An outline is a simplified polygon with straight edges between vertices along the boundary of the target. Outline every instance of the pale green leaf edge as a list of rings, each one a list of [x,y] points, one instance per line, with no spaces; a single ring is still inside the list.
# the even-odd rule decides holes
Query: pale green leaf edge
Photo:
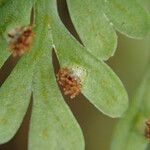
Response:
[[[114,132],[113,140],[112,141],[111,150],[136,150],[145,150],[148,145],[149,141],[149,140],[145,138],[145,121],[150,118],[149,117],[150,111],[149,106],[150,106],[149,102],[150,96],[149,92],[150,86],[150,68],[145,75],[133,98],[129,108],[126,113],[124,118],[121,119],[117,125],[116,129]]]

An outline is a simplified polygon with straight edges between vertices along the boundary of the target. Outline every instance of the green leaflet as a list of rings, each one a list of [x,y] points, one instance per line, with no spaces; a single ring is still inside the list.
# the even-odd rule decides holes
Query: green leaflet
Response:
[[[39,33],[44,35],[39,42],[40,46],[38,50],[42,52],[42,57],[38,63],[37,62],[36,68],[34,72],[33,99],[33,108],[31,120],[30,124],[29,137],[29,150],[42,150],[40,149],[47,150],[53,150],[64,149],[73,150],[78,149],[76,150],[84,149],[84,143],[81,131],[79,127],[65,103],[62,97],[59,92],[59,88],[58,88],[56,83],[51,60],[52,59],[51,52],[52,47],[51,46],[51,32],[48,25],[49,19],[49,10],[47,6],[49,6],[50,1],[46,1],[44,4],[42,1],[39,1],[36,6],[36,16],[38,25],[43,29]],[[41,43],[43,43],[42,45],[41,47]]]
[[[111,56],[113,55],[116,49],[117,43],[117,37],[115,31],[107,18],[102,10],[103,4],[102,0],[93,0],[95,1],[87,0],[67,0],[68,4],[69,11],[74,25],[83,43],[88,50],[92,54],[98,58],[102,60],[106,60]]]
[[[83,78],[83,91],[82,89],[83,94],[87,97],[89,101],[93,104],[100,110],[104,113],[112,117],[120,117],[126,109],[128,105],[128,98],[125,90],[122,84],[119,79],[108,66],[102,62],[97,60],[96,58],[91,55],[82,47],[78,44],[76,44],[76,41],[71,38],[66,31],[62,24],[60,24],[60,21],[58,17],[55,0],[52,0],[54,4],[51,4],[51,13],[52,11],[51,21],[53,37],[54,42],[55,46],[56,52],[60,61],[61,67],[81,67],[85,75]]]
[[[82,133],[79,127],[64,101],[60,93],[55,80],[52,63],[51,48],[52,50],[51,43],[51,32],[49,29],[49,9],[50,0],[45,1],[47,2],[40,1],[36,4],[35,9],[37,21],[36,22],[38,26],[40,26],[42,30],[39,33],[46,36],[42,37],[39,42],[39,50],[42,54],[40,60],[36,65],[36,68],[34,72],[33,89],[33,108],[30,125],[29,140],[29,150],[57,150],[62,149],[67,150],[80,150],[84,149],[84,142],[83,138]],[[41,13],[41,9],[43,10]]]
[[[7,33],[11,30],[17,27],[24,26],[24,25],[28,25],[30,23],[30,19],[31,9],[33,5],[34,1],[35,0],[20,0],[22,1],[16,0],[1,0],[0,3],[0,68],[6,60],[10,54],[8,51],[7,38]]]
[[[104,6],[103,8],[106,15],[113,24],[116,29],[120,32],[130,37],[135,38],[142,38],[150,33],[150,17],[148,13],[149,12],[146,12],[136,0],[104,0]]]
[[[74,118],[67,105],[64,101],[58,88],[57,85],[53,70],[51,54],[49,52],[46,57],[42,57],[44,58],[37,64],[36,72],[36,75],[34,79],[33,98],[33,110],[31,118],[30,128],[29,139],[29,150],[83,150],[84,148],[84,142],[81,130]]]
[[[34,39],[32,47],[29,53],[23,56],[16,66],[11,74],[8,78],[4,83],[0,89],[0,139],[0,143],[2,143],[6,142],[12,138],[17,131],[22,121],[28,106],[31,94],[32,88],[32,83],[33,73],[34,67],[41,56],[43,52],[43,47],[50,47],[48,43],[51,43],[51,36],[49,31],[48,26],[49,19],[45,13],[41,13],[41,15],[37,14],[37,18],[36,18],[34,23],[38,25],[33,29],[36,34],[36,38]]]
[[[29,69],[28,66],[28,58],[24,57],[19,63],[3,85],[2,86],[0,89],[0,143],[4,143],[11,139],[19,128],[24,116],[28,106],[31,94],[32,71],[33,68]]]
[[[150,68],[149,70],[145,76],[140,86],[137,90],[134,97],[133,98],[132,103],[127,112],[124,118],[122,118],[118,124],[116,129],[114,133],[115,133],[114,136],[111,149],[114,150],[145,150],[148,145],[149,141],[149,140],[145,138],[144,134],[145,126],[145,121],[150,118],[150,105],[149,101],[150,97]]]

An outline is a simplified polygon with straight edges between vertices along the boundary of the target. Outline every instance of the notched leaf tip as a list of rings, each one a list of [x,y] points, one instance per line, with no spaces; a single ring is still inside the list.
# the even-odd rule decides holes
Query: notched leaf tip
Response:
[[[19,27],[14,29],[8,33],[8,41],[9,49],[13,56],[15,57],[17,56],[21,56],[28,51],[32,43],[33,39],[33,27],[31,26],[22,26],[24,27]]]
[[[78,74],[74,69],[62,68],[62,70],[61,68],[57,74],[57,80],[58,82],[62,87],[65,95],[67,95],[72,99],[76,97],[81,91],[82,86],[80,76],[78,76]]]

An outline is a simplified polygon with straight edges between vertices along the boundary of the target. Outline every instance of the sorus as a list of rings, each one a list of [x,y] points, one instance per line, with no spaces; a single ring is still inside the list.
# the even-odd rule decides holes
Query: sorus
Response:
[[[30,49],[31,44],[33,40],[33,35],[32,26],[26,26],[18,28],[17,28],[8,33],[8,39],[9,49],[12,54],[14,57],[17,56],[21,56]]]
[[[76,97],[81,91],[81,87],[82,87],[80,78],[76,75],[72,69],[64,68],[62,68],[62,70],[61,68],[57,74],[57,80],[58,82],[62,87],[65,95],[68,95],[71,99]]]

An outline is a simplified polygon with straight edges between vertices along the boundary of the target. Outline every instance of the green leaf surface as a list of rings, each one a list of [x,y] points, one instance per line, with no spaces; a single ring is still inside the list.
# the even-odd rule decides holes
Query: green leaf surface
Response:
[[[24,0],[20,1],[16,0],[2,0],[0,3],[0,21],[1,19],[0,26],[1,27],[0,29],[1,33],[9,30],[13,28],[15,27],[13,26],[19,27],[17,26],[23,25],[27,25],[31,22],[30,21],[31,10],[35,0]]]
[[[128,105],[128,98],[125,90],[122,84],[119,79],[107,65],[100,61],[96,59],[91,54],[86,51],[86,49],[76,43],[76,42],[68,33],[62,24],[60,24],[60,20],[57,13],[56,4],[55,0],[53,0],[53,5],[51,5],[51,12],[53,12],[51,18],[51,22],[53,37],[56,52],[61,65],[61,67],[76,68],[81,68],[81,69],[85,75],[83,78],[83,86],[82,93],[87,97],[89,101],[93,104],[100,110],[104,113],[112,117],[119,117],[123,114],[126,109]]]
[[[51,54],[48,54],[47,57],[43,57],[39,63],[38,62],[37,67],[35,72],[36,76],[34,78],[33,99],[33,108],[30,126],[29,141],[29,150],[83,150],[84,148],[84,142],[81,130],[74,118],[67,105],[64,101],[62,97],[58,87],[56,81],[53,71],[52,61],[51,58]]]
[[[131,1],[120,0],[91,1],[67,0],[72,20],[79,35],[84,45],[79,44],[68,31],[60,20],[58,13],[56,0],[38,0],[35,6],[35,22],[34,31],[35,35],[32,47],[29,53],[23,56],[11,74],[1,87],[0,92],[0,143],[4,143],[11,139],[18,129],[22,121],[28,106],[32,90],[33,90],[33,110],[30,124],[29,143],[29,150],[56,150],[60,149],[69,150],[84,150],[84,142],[81,130],[63,99],[57,85],[53,70],[52,59],[51,55],[52,43],[62,68],[72,68],[78,72],[82,82],[82,93],[93,105],[105,114],[111,117],[118,117],[122,116],[128,106],[128,96],[120,80],[112,70],[101,60],[105,60],[112,56],[116,48],[117,38],[113,26],[122,33],[134,38],[141,38],[147,35],[150,29],[150,18],[148,14],[135,0]],[[149,118],[150,110],[150,105],[149,100],[150,94],[150,73],[148,73],[134,97],[134,101],[125,118],[118,126],[114,141],[112,145],[112,150],[134,150],[138,147],[139,150],[144,150],[148,143],[144,136],[144,130],[145,120]],[[35,1],[23,0],[24,1],[11,0],[6,1],[0,1],[0,35],[1,39],[0,44],[0,67],[3,64],[9,55],[7,51],[7,44],[6,40],[7,32],[16,27],[29,24],[31,9]]]
[[[104,0],[104,11],[109,20],[113,23],[114,27],[120,32],[130,37],[135,38],[142,38],[150,33],[150,16],[142,6],[135,0]]]
[[[4,83],[0,89],[0,139],[0,143],[4,143],[11,139],[17,131],[22,121],[28,106],[32,90],[32,82],[34,67],[38,61],[43,52],[43,46],[46,45],[45,47],[50,48],[49,44],[51,44],[51,36],[49,33],[48,24],[49,20],[46,14],[41,13],[37,13],[37,18],[35,19],[35,23],[38,24],[34,29],[35,34],[36,33],[36,37],[33,42],[30,52],[24,55],[18,63],[16,67],[15,67],[13,71],[8,78]]]
[[[11,139],[17,131],[22,121],[28,106],[31,94],[32,73],[32,67],[30,70],[28,67],[28,60],[25,56],[19,63],[8,78],[4,83],[0,89],[0,143],[4,143]]]
[[[17,27],[25,26],[30,24],[30,19],[31,11],[33,4],[35,0],[20,0],[22,1],[14,0],[1,0],[0,3],[0,67],[1,67],[8,57],[10,55],[7,42],[7,35],[11,30],[16,28]]]
[[[50,1],[49,0],[45,2],[41,1],[36,4],[35,8],[37,29],[36,35],[40,35],[37,41],[38,43],[36,48],[37,54],[36,54],[40,59],[36,65],[34,72],[33,89],[33,106],[31,120],[30,124],[29,141],[29,150],[40,150],[42,149],[47,150],[51,149],[52,150],[65,149],[63,150],[78,149],[76,150],[84,149],[84,142],[81,130],[70,111],[63,99],[60,92],[56,82],[53,70],[52,62],[51,49],[52,51],[51,31],[49,25],[50,20],[49,15],[50,11],[48,5]]]
[[[112,25],[109,22],[102,10],[103,4],[104,3],[100,0],[93,0],[95,1],[88,0],[84,1],[80,0],[67,0],[68,4],[69,11],[74,25],[83,43],[88,50],[92,54],[98,58],[102,60],[106,60],[111,56],[114,54],[117,44],[117,37]]]
[[[120,120],[114,133],[114,136],[112,144],[111,150],[145,150],[148,145],[149,141],[144,135],[145,133],[145,121],[149,119],[150,119],[150,115],[149,117],[150,111],[150,105],[149,101],[150,97],[150,69],[145,76],[141,84],[137,90],[134,97],[133,98],[132,103],[129,108],[125,116],[125,117]]]

